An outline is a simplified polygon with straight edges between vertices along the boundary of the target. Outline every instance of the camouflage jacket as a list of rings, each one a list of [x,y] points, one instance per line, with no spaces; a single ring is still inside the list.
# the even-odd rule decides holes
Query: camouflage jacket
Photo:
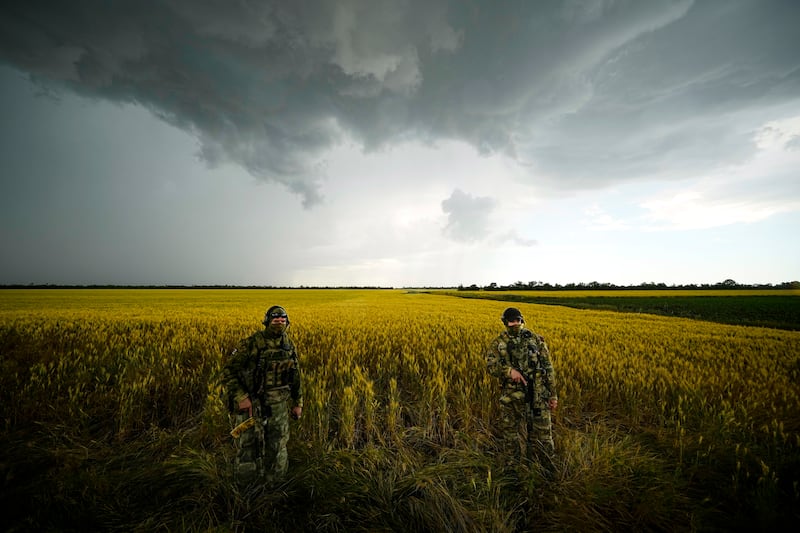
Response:
[[[235,406],[245,398],[258,399],[265,403],[274,403],[287,400],[291,397],[294,406],[303,406],[302,395],[301,378],[296,348],[285,332],[279,336],[273,336],[265,329],[241,341],[239,345],[226,360],[223,367],[223,378],[229,400]]]
[[[500,380],[504,393],[516,390],[523,391],[526,387],[520,383],[516,384],[511,381],[509,377],[511,369],[516,368],[526,376],[535,378],[535,388],[539,402],[557,398],[554,370],[550,358],[549,350],[543,337],[523,327],[517,336],[510,335],[508,331],[502,332],[490,345],[486,355],[488,372]]]

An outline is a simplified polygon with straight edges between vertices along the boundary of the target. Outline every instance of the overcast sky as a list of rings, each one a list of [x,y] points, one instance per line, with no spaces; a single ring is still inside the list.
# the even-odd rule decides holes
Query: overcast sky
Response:
[[[5,1],[0,11],[0,283],[346,285],[417,286],[527,282],[714,283],[730,278],[742,283],[778,283],[800,277],[800,0],[578,0],[522,2],[412,0],[264,1],[251,0]]]

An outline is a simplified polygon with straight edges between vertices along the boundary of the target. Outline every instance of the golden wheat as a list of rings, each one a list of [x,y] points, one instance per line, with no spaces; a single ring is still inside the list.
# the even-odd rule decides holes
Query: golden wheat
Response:
[[[299,350],[304,377],[305,411],[296,438],[323,446],[356,448],[368,445],[395,446],[414,431],[430,441],[447,444],[460,435],[484,432],[496,415],[496,383],[485,371],[484,352],[490,340],[501,330],[500,315],[507,303],[392,291],[342,290],[3,290],[0,311],[5,383],[17,383],[4,422],[8,428],[23,420],[62,421],[91,432],[99,427],[121,439],[154,426],[178,425],[202,412],[212,434],[218,429],[211,420],[224,420],[218,373],[221,362],[241,338],[259,329],[264,310],[274,303],[289,310],[292,336]],[[531,328],[544,336],[552,352],[561,400],[556,424],[581,427],[582,421],[599,415],[641,428],[673,443],[682,461],[728,452],[735,476],[775,477],[775,461],[800,449],[799,333],[651,316],[518,304]],[[114,421],[111,429],[97,420]]]

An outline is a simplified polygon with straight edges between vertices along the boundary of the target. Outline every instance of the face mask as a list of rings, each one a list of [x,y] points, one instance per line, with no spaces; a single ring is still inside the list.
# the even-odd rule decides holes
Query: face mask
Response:
[[[286,329],[287,326],[284,322],[283,324],[279,323],[273,323],[268,326],[268,328],[269,332],[275,335],[278,335],[283,333]]]
[[[507,327],[508,333],[513,336],[514,336],[518,335],[521,329],[522,325],[518,324],[519,325],[511,326]]]

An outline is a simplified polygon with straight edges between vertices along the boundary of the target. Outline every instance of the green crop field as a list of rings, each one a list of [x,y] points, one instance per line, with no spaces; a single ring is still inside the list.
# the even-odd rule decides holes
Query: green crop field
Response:
[[[466,298],[476,298],[491,299],[509,302],[523,302],[548,305],[559,305],[581,309],[609,310],[630,313],[643,313],[688,318],[729,324],[777,328],[800,331],[800,290],[716,290],[608,291],[430,291],[437,294],[444,294]]]

